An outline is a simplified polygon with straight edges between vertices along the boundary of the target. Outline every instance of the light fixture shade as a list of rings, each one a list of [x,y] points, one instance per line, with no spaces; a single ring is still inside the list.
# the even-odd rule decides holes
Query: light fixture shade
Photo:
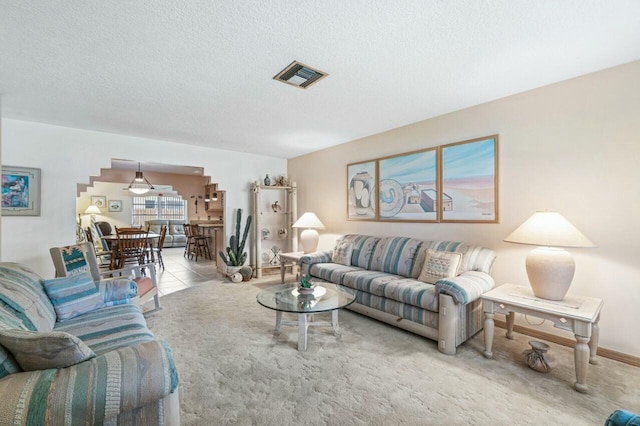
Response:
[[[140,163],[138,163],[138,170],[136,173],[134,178],[127,189],[131,192],[137,195],[141,195],[147,193],[150,189],[155,189],[151,183],[145,178],[140,168]]]
[[[558,212],[540,211],[535,213],[514,231],[504,239],[505,242],[552,247],[596,247],[593,243]]]
[[[91,205],[87,207],[87,208],[84,212],[84,214],[101,214],[101,213],[100,209],[96,206],[95,205]]]
[[[559,213],[543,211],[535,213],[508,236],[503,241],[508,242],[539,246],[530,252],[526,259],[526,267],[528,279],[535,296],[539,298],[557,301],[563,300],[571,284],[575,271],[575,262],[572,256],[561,247],[594,247],[593,243]]]
[[[324,229],[325,227],[319,219],[314,213],[310,212],[305,212],[292,226],[295,228],[319,229]]]

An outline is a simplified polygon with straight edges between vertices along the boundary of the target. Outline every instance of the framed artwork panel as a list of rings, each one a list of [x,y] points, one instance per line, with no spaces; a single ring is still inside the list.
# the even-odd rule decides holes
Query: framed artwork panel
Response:
[[[122,212],[122,201],[120,200],[109,200],[108,205],[108,211],[111,212]]]
[[[499,222],[498,195],[498,151],[499,145],[498,134],[486,137],[480,138],[441,146],[441,189],[440,194],[441,222],[495,223]]]
[[[101,209],[105,208],[107,205],[106,200],[106,196],[91,196],[91,204]]]
[[[15,166],[2,166],[2,203],[1,207],[3,216],[40,216],[41,200],[41,169]]]
[[[377,164],[376,160],[350,164],[347,165],[347,220],[377,220],[376,200]]]
[[[435,222],[439,221],[438,208],[438,152],[436,148],[431,148],[426,150],[418,151],[379,159],[379,177],[378,208],[380,221],[406,221]]]

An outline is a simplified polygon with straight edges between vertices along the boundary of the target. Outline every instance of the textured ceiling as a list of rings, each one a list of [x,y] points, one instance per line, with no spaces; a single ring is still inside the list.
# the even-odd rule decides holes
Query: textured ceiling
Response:
[[[5,117],[290,158],[410,123],[580,75],[640,59],[640,1],[565,0],[455,0],[340,0],[252,1],[230,0],[39,0],[0,0],[0,92]],[[277,82],[271,78],[295,59],[330,74],[307,91]]]

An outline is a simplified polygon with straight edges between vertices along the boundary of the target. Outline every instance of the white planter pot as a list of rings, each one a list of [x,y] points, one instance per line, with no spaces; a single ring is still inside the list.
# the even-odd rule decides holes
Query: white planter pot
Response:
[[[236,273],[238,273],[241,268],[241,266],[228,266],[227,264],[225,271],[226,275],[230,277],[232,275]]]

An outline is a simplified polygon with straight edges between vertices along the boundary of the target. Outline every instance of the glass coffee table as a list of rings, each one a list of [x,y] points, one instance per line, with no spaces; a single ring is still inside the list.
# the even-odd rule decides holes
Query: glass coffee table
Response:
[[[298,337],[298,351],[307,351],[307,331],[309,326],[329,326],[333,328],[335,336],[339,334],[338,315],[338,310],[347,306],[354,302],[356,297],[356,291],[345,287],[329,283],[317,283],[312,294],[299,294],[297,282],[270,287],[259,292],[256,297],[259,304],[263,306],[276,311],[276,318],[275,335],[280,334],[282,325],[295,325],[299,326]],[[313,321],[313,313],[331,312],[331,322]],[[283,312],[298,313],[298,321],[283,321],[282,316]]]

